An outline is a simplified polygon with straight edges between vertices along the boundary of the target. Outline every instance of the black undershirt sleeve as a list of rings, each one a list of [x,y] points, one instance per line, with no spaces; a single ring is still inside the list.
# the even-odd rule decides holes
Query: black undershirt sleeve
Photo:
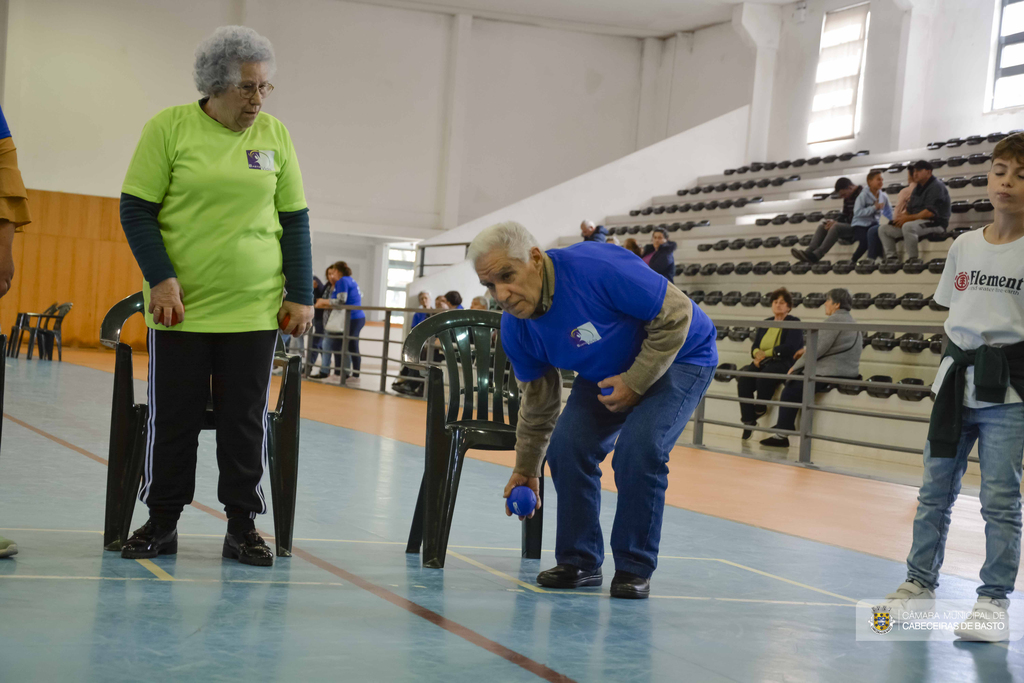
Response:
[[[285,300],[302,305],[313,305],[312,260],[308,208],[292,212],[279,212],[279,219],[283,229],[280,241],[283,263],[283,271],[286,281],[286,293]]]
[[[158,218],[162,205],[144,200],[133,195],[122,193],[120,199],[120,219],[126,238],[146,281],[152,287],[166,279],[176,277],[176,272],[170,260],[161,236]]]

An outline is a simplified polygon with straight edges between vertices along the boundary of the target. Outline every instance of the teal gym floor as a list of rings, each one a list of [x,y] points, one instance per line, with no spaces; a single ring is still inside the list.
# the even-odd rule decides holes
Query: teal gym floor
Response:
[[[422,470],[421,447],[307,420],[303,424],[294,555],[268,569],[249,567],[219,557],[225,525],[218,502],[212,433],[203,433],[195,503],[181,516],[179,554],[150,561],[125,560],[101,548],[112,374],[69,364],[7,359],[7,385],[0,473],[0,534],[17,541],[21,553],[0,563],[0,681],[491,681],[743,681],[985,681],[1024,681],[1024,644],[995,645],[941,642],[856,642],[854,603],[892,590],[904,577],[903,564],[676,508],[666,508],[660,563],[648,602],[611,600],[606,593],[613,567],[608,563],[605,588],[566,592],[539,589],[532,579],[553,560],[554,490],[548,486],[545,552],[542,561],[520,559],[520,525],[501,512],[500,492],[509,473],[505,467],[470,459],[465,463],[446,568],[427,570],[403,550]],[[941,597],[973,600],[975,582],[945,575]],[[602,523],[609,530],[617,496],[605,492]],[[267,536],[273,533],[272,514],[256,520]],[[145,521],[145,508],[137,506],[134,527]]]

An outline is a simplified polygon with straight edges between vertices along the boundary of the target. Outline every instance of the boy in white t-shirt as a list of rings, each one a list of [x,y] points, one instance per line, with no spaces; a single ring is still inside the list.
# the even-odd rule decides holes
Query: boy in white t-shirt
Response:
[[[885,601],[897,619],[901,611],[927,612],[934,602],[953,503],[957,497],[968,456],[977,440],[979,447],[982,515],[986,526],[986,557],[980,575],[982,581],[971,617],[955,630],[964,639],[993,641],[1008,640],[1008,594],[1013,590],[1019,566],[1021,533],[1021,471],[1024,448],[1024,293],[1024,133],[1005,138],[995,147],[988,177],[988,195],[996,211],[992,225],[960,236],[951,247],[934,300],[950,308],[945,327],[948,345],[932,388],[936,395],[924,458],[924,477],[913,529],[913,545],[907,560],[908,579]]]

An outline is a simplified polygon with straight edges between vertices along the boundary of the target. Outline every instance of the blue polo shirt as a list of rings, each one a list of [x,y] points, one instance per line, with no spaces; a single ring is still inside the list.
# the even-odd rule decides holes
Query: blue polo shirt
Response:
[[[344,276],[335,283],[334,291],[335,295],[345,292],[347,293],[345,304],[351,306],[361,306],[361,291],[358,285],[351,276]],[[365,318],[365,312],[361,310],[352,310],[350,313],[350,320]]]
[[[585,379],[595,382],[623,373],[632,365],[646,336],[645,325],[656,317],[662,307],[668,282],[628,250],[592,242],[584,242],[547,252],[554,265],[555,283],[552,307],[537,319],[519,319],[506,312],[501,319],[502,344],[511,361],[517,380],[528,382],[542,377],[550,367],[573,370]],[[716,331],[711,321],[699,307],[693,305],[693,316],[686,341],[678,353],[675,362],[710,367],[717,366]]]

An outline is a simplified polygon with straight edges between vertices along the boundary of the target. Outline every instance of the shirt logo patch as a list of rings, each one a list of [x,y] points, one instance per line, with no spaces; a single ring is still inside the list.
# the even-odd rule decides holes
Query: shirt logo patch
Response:
[[[954,280],[954,287],[959,291],[969,290],[979,292],[1008,293],[1016,296],[1020,295],[1024,282],[1024,277],[1011,277],[1003,275],[985,273],[979,270],[959,272]]]
[[[965,291],[969,285],[969,275],[965,272],[960,272],[956,277],[954,283],[955,288],[959,291]]]
[[[570,335],[576,347],[579,348],[595,343],[601,339],[601,337],[592,323],[588,322],[571,331]]]
[[[274,151],[270,150],[247,150],[248,168],[256,170],[271,171],[275,171],[274,156]]]

